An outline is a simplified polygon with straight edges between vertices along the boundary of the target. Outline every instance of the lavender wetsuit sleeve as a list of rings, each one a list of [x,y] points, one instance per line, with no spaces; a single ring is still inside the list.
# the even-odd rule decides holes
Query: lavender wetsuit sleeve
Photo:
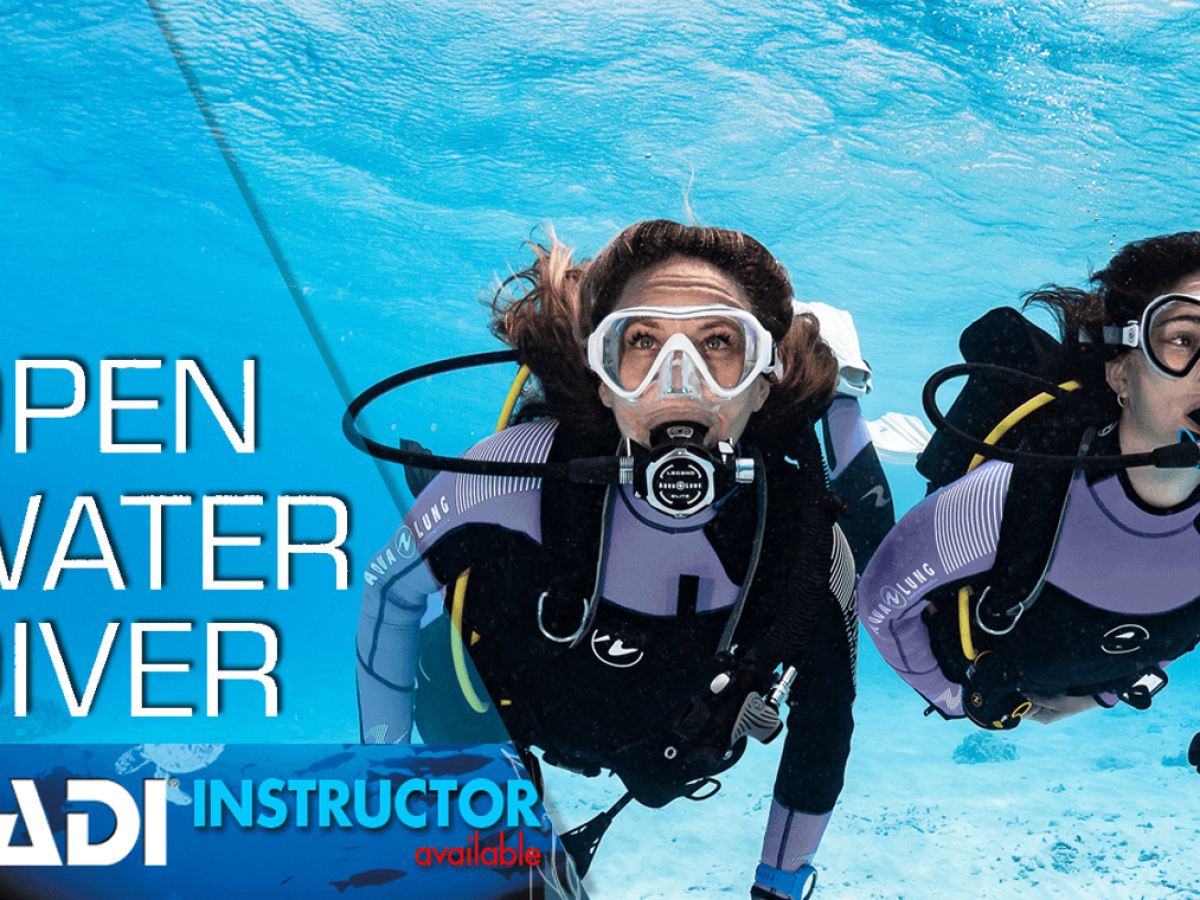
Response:
[[[773,868],[788,872],[798,871],[802,866],[811,864],[832,815],[832,811],[819,814],[802,813],[787,807],[773,799],[771,805],[763,847],[762,861]]]
[[[416,550],[410,524],[406,521],[368,566],[356,640],[358,701],[361,739],[364,743],[400,743],[410,741],[412,721],[412,692],[414,688],[419,630],[429,594],[441,588]]]
[[[458,528],[473,523],[490,523],[521,532],[540,542],[540,479],[441,474],[419,495],[393,538],[367,565],[357,638],[357,676],[361,739],[366,743],[397,743],[410,741],[419,633],[429,594],[444,587],[425,562],[437,542]],[[513,427],[476,445],[464,456],[475,459],[545,461],[553,438],[556,423],[546,420]]]
[[[921,614],[928,603],[928,594],[939,586],[989,570],[994,561],[1005,497],[1012,468],[1004,463],[988,462],[969,475],[925,499],[904,516],[883,542],[858,585],[858,616],[882,657],[906,682],[948,716],[961,717],[961,686],[948,680],[938,668]]]

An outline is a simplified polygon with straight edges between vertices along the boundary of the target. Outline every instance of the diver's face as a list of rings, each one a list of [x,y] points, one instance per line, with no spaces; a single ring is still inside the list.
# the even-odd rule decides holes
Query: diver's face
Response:
[[[1128,396],[1128,402],[1123,410],[1120,423],[1123,447],[1145,451],[1176,442],[1180,428],[1200,434],[1200,364],[1182,378],[1170,377],[1159,372],[1150,364],[1141,350],[1131,350],[1107,365],[1108,383],[1119,396]],[[1200,296],[1200,271],[1182,279],[1164,292]]]
[[[761,408],[769,392],[769,383],[759,375],[744,392],[728,400],[719,399],[705,386],[683,393],[664,393],[656,382],[634,401],[615,396],[603,383],[600,387],[600,398],[613,412],[622,436],[649,446],[651,431],[668,422],[692,422],[706,427],[705,445],[712,447],[720,440],[736,441],[743,432],[750,416]],[[633,307],[680,307],[718,304],[744,310],[750,309],[742,287],[714,266],[698,259],[674,256],[633,276],[626,284],[616,304],[617,310]],[[655,319],[628,330],[629,343],[622,355],[621,383],[631,391],[645,374],[644,368],[652,364],[664,343],[676,334],[684,334],[699,350],[718,385],[736,382],[745,348],[733,345],[739,340],[736,329],[721,329],[718,320],[704,318],[671,320]]]

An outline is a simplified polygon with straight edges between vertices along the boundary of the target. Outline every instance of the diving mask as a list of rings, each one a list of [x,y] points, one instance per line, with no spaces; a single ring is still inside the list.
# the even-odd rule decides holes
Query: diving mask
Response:
[[[760,374],[776,373],[780,368],[773,336],[750,312],[721,304],[675,307],[641,306],[618,310],[605,317],[587,341],[587,363],[614,395],[627,401],[636,401],[657,381],[659,397],[700,396],[703,387],[719,400],[730,400],[742,394]]]
[[[1162,375],[1179,379],[1188,375],[1200,359],[1200,298],[1182,294],[1167,294],[1156,298],[1148,304],[1139,321],[1130,321],[1124,326],[1105,326],[1104,331],[1104,343],[1142,349],[1144,355],[1154,369]]]

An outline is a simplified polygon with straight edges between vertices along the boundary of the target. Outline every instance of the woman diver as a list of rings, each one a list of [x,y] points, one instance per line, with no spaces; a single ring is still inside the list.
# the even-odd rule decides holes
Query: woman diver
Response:
[[[544,762],[592,776],[609,769],[621,778],[631,798],[654,808],[699,791],[740,758],[749,735],[768,742],[781,730],[780,706],[792,707],[752,896],[780,898],[806,897],[816,881],[811,863],[841,788],[851,738],[857,630],[852,607],[854,568],[810,416],[830,406],[840,369],[812,314],[793,314],[793,290],[784,267],[758,242],[739,232],[660,221],[641,222],[624,230],[588,265],[575,265],[564,246],[534,247],[537,260],[502,286],[493,304],[495,331],[534,372],[542,395],[525,403],[514,425],[475,446],[464,459],[571,465],[618,447],[622,483],[588,484],[560,479],[441,473],[422,492],[383,558],[395,560],[365,590],[357,642],[361,728],[367,743],[409,739],[419,628],[428,597],[469,571],[459,630],[505,727],[533,769],[529,746],[540,748]],[[840,475],[856,470],[855,498],[882,484],[887,520],[864,514],[868,554],[892,522],[885,482],[853,400],[843,399],[829,420]],[[866,372],[846,369],[842,394],[863,393]],[[563,839],[584,870],[599,837],[583,848]]]
[[[886,661],[945,718],[967,717],[985,729],[1007,729],[1027,719],[1045,723],[1122,701],[1143,709],[1167,682],[1163,666],[1194,648],[1200,635],[1200,468],[1195,467],[1200,424],[1200,231],[1148,238],[1125,246],[1091,280],[1091,291],[1048,285],[1025,297],[1051,310],[1062,329],[1061,347],[1041,331],[1043,368],[1056,373],[1063,395],[1029,418],[1018,450],[989,461],[914,506],[883,542],[859,584],[858,615]],[[995,310],[963,334],[964,356],[984,356],[1020,342],[1011,335],[989,345],[971,332],[1004,318]],[[945,419],[955,419],[969,385]],[[976,392],[963,408],[980,407],[982,395]],[[1003,310],[1028,329],[1034,329],[1013,310]],[[937,485],[935,464],[921,469]],[[1060,475],[1046,466],[1065,462]]]

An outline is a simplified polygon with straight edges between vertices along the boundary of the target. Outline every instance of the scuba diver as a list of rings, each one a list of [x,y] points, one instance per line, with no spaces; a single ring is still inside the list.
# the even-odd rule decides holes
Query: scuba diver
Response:
[[[891,496],[854,400],[869,388],[869,369],[859,360],[840,368],[813,314],[795,312],[788,272],[758,241],[738,232],[658,220],[630,225],[588,264],[575,264],[563,245],[533,246],[537,261],[502,284],[493,303],[494,331],[535,374],[541,393],[527,397],[512,424],[455,459],[387,452],[367,441],[372,454],[441,471],[423,490],[367,578],[357,639],[360,724],[365,743],[409,741],[415,684],[418,729],[429,740],[421,715],[427,683],[420,627],[430,593],[445,590],[445,604],[505,731],[491,740],[513,740],[537,781],[538,760],[584,774],[616,773],[628,791],[613,809],[562,838],[583,875],[612,816],[632,799],[655,809],[683,796],[698,800],[715,792],[713,777],[738,762],[750,737],[769,742],[782,731],[782,706],[791,708],[753,897],[806,898],[815,886],[814,856],[842,786],[853,724],[857,628],[853,613],[854,560],[836,519],[847,507],[831,492],[812,418],[823,411],[839,484],[872,501],[856,522],[859,544],[868,556],[892,523]]]
[[[1061,327],[1061,344],[1011,309],[994,310],[965,331],[961,344],[965,359],[1009,366],[960,365],[936,374],[926,389],[926,408],[939,430],[919,464],[933,492],[904,516],[883,543],[859,583],[858,614],[884,659],[945,718],[968,718],[986,730],[1010,729],[1027,719],[1047,724],[1087,710],[1123,702],[1144,710],[1167,682],[1166,665],[1194,648],[1200,636],[1200,346],[1200,231],[1148,238],[1125,246],[1090,280],[1091,290],[1048,285],[1026,295],[1026,301],[1050,309]],[[938,413],[932,397],[944,375],[971,374],[961,394],[945,417]],[[1008,417],[983,441],[978,437],[1031,392],[1021,372],[1048,377],[1053,384]],[[974,452],[992,458],[957,478]]]

